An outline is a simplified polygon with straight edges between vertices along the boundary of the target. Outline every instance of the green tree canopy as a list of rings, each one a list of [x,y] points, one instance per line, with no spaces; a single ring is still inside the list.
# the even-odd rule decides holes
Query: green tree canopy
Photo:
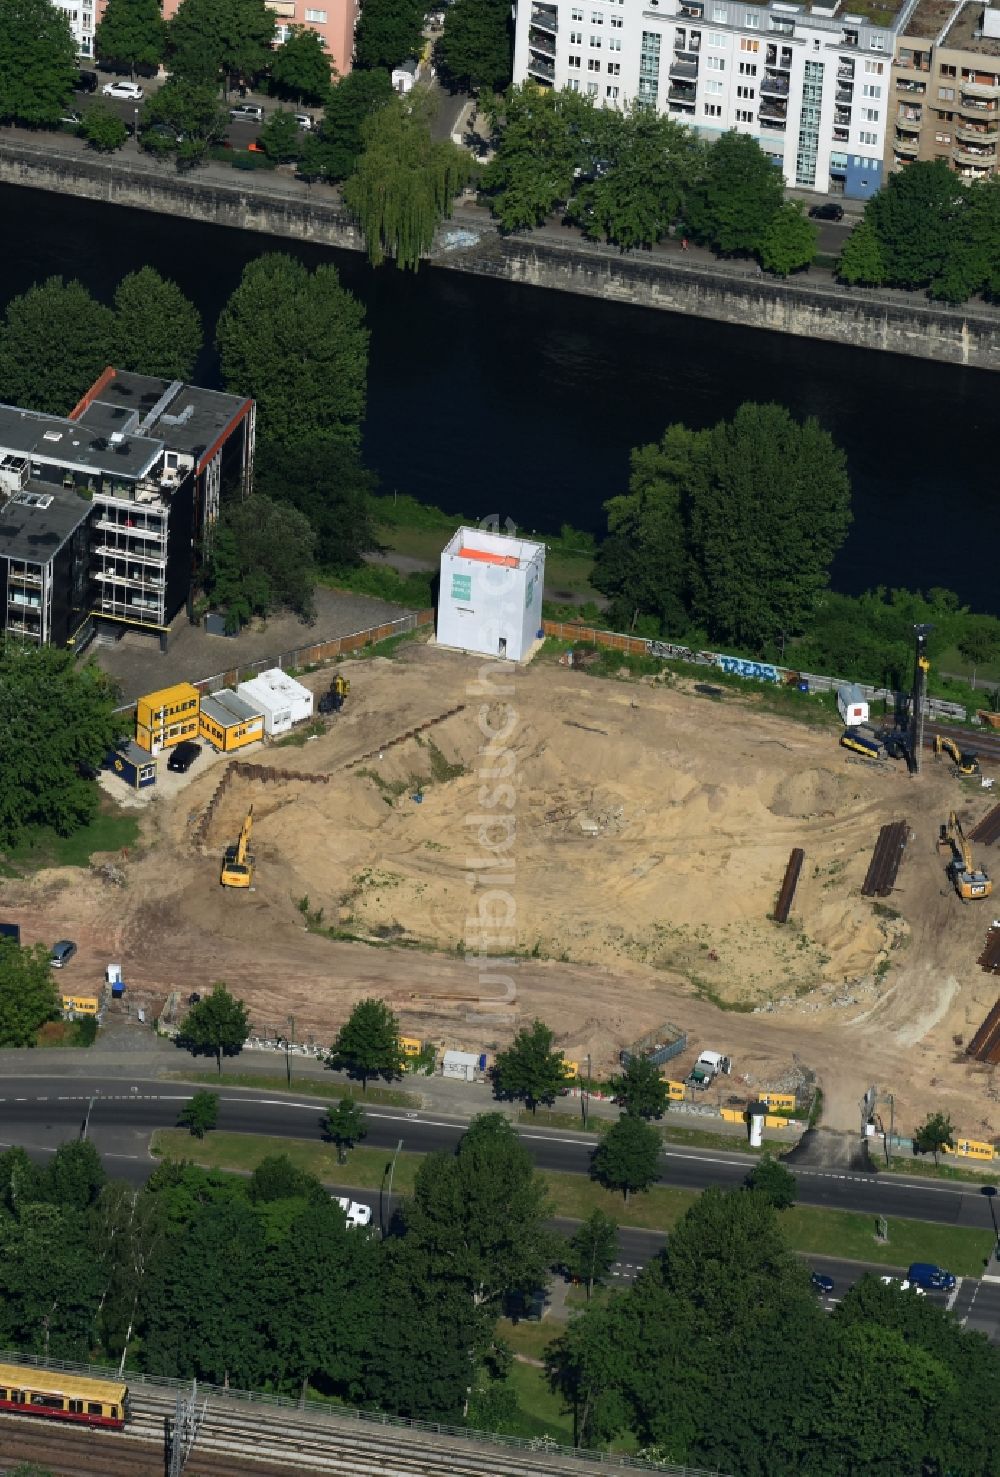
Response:
[[[532,1024],[519,1030],[509,1048],[498,1053],[491,1073],[496,1097],[524,1101],[534,1114],[539,1103],[551,1105],[569,1080],[562,1052],[553,1048],[554,1034],[544,1023],[536,1019]]]
[[[223,1058],[239,1055],[249,1033],[249,1015],[242,1001],[234,998],[223,984],[216,984],[210,993],[193,1006],[183,1022],[177,1037],[178,1043],[195,1055],[202,1054],[215,1056],[218,1071],[221,1076]]]
[[[557,1253],[555,1239],[544,1223],[548,1212],[545,1186],[510,1123],[501,1114],[485,1114],[475,1118],[452,1155],[442,1152],[428,1156],[418,1168],[413,1193],[403,1205],[406,1241],[420,1254],[430,1276],[459,1284],[475,1306],[496,1305],[507,1293],[531,1293],[544,1282],[546,1271]]]
[[[700,165],[704,150],[692,131],[673,119],[640,106],[622,114],[608,112],[609,126],[599,167],[576,191],[567,212],[591,238],[603,237],[626,250],[652,246],[664,236],[680,214],[685,193]]]
[[[659,1159],[662,1143],[659,1133],[653,1126],[641,1118],[626,1113],[605,1133],[591,1157],[591,1176],[609,1190],[622,1191],[626,1206],[631,1192],[647,1190],[659,1176]]]
[[[754,253],[762,249],[766,231],[774,216],[784,205],[784,187],[782,175],[752,136],[729,130],[704,153],[702,170],[687,192],[684,210],[686,228],[691,236],[722,254]]]
[[[569,202],[577,175],[593,165],[595,155],[590,141],[609,125],[597,118],[587,96],[566,90],[541,89],[531,81],[509,88],[503,96],[485,104],[494,126],[495,154],[482,173],[481,185],[493,214],[508,231],[540,226],[557,206]]]
[[[178,1117],[178,1126],[187,1127],[194,1138],[203,1139],[207,1132],[215,1128],[218,1116],[219,1101],[218,1094],[208,1091],[198,1091],[182,1109]]]
[[[263,0],[183,0],[169,26],[172,76],[189,82],[219,84],[227,91],[232,78],[250,77],[267,69],[271,62],[276,18]]]
[[[207,569],[207,586],[210,598],[227,612],[227,630],[237,631],[255,615],[264,616],[285,606],[306,619],[312,618],[316,571],[314,561],[315,537],[306,517],[295,508],[255,494],[250,500],[231,504],[225,508],[212,534]]]
[[[31,126],[56,124],[72,93],[76,78],[76,47],[67,13],[45,0],[0,0],[0,121],[21,123]]]
[[[20,407],[66,416],[109,362],[114,319],[109,309],[96,301],[79,281],[66,282],[60,277],[51,277],[9,300],[0,333],[0,399]]]
[[[453,199],[477,172],[470,154],[447,139],[435,141],[431,135],[432,100],[425,88],[414,88],[407,97],[394,99],[370,115],[361,127],[364,148],[343,188],[343,199],[358,221],[365,236],[371,263],[377,266],[390,256],[399,267],[417,271],[422,256],[430,250],[438,224],[450,215]]]
[[[297,508],[308,520],[315,535],[315,555],[317,563],[328,568],[345,569],[360,566],[364,553],[379,546],[371,499],[377,485],[375,476],[362,465],[358,451],[338,441],[315,439],[288,447],[262,446],[254,468],[256,493]]]
[[[173,281],[162,278],[156,270],[147,266],[122,278],[115,295],[116,318],[113,337],[113,361],[116,367],[169,380],[191,380],[203,339],[200,316],[194,306]]]
[[[586,1284],[588,1300],[592,1295],[594,1286],[604,1283],[618,1255],[618,1227],[616,1222],[596,1208],[587,1219],[580,1224],[568,1243],[567,1262],[570,1272]]]
[[[841,279],[850,284],[862,284],[877,287],[886,281],[887,269],[884,253],[874,226],[866,219],[862,219],[853,229],[848,236],[840,256],[837,270]]]
[[[123,120],[107,100],[102,97],[93,100],[84,110],[80,133],[90,146],[98,152],[110,153],[122,148],[128,137],[128,130]]]
[[[137,66],[155,67],[162,61],[166,50],[167,35],[162,15],[161,0],[108,0],[97,26],[95,36],[95,54],[103,62],[110,61],[129,66],[133,77]]]
[[[326,1136],[336,1145],[338,1152],[338,1162],[342,1164],[346,1162],[348,1151],[367,1136],[368,1130],[364,1113],[360,1106],[350,1098],[342,1098],[336,1106],[328,1110],[323,1119],[323,1129]]]
[[[773,1209],[780,1211],[789,1208],[795,1203],[797,1196],[797,1182],[794,1174],[769,1154],[764,1154],[747,1175],[745,1182],[747,1188],[763,1195]]]
[[[966,199],[965,188],[944,160],[914,162],[902,171],[890,175],[887,183],[866,205],[864,222],[873,230],[885,263],[886,281],[893,285],[911,288],[927,286],[941,274],[957,244],[960,218]]]
[[[77,1212],[51,1204],[38,1203],[21,1206],[17,1218],[0,1217],[0,1338],[6,1348],[14,1347],[43,1358],[82,1360],[88,1358],[93,1318],[101,1288],[99,1262],[86,1242],[83,1219]]]
[[[214,83],[172,74],[160,89],[149,97],[143,105],[139,126],[141,143],[145,149],[159,154],[174,153],[180,165],[197,164],[211,144],[221,141],[225,134],[228,119],[219,102]]]
[[[285,1153],[268,1156],[259,1162],[250,1176],[247,1192],[251,1201],[255,1203],[264,1204],[293,1199],[301,1199],[326,1202],[329,1198],[320,1181],[314,1176],[296,1167]]]
[[[361,1080],[365,1092],[368,1080],[381,1077],[388,1081],[402,1076],[405,1060],[400,1044],[398,1019],[382,999],[366,998],[358,1002],[339,1032],[331,1048],[331,1065]]]
[[[669,1107],[669,1089],[656,1064],[645,1057],[632,1055],[623,1073],[612,1079],[612,1090],[625,1112],[644,1119],[661,1119]]]
[[[41,944],[22,949],[13,939],[2,937],[0,941],[0,1047],[27,1047],[35,1044],[38,1031],[45,1022],[59,1015],[60,999],[52,977],[48,950]]]
[[[56,1205],[83,1212],[95,1203],[108,1179],[99,1153],[90,1140],[72,1140],[59,1145],[46,1167],[43,1183],[43,1197]]]
[[[11,846],[33,827],[49,827],[65,837],[92,820],[97,811],[99,790],[92,780],[84,779],[80,769],[97,768],[121,735],[122,719],[114,713],[118,690],[95,664],[80,665],[71,652],[8,640],[0,645],[0,752],[4,757],[4,782],[0,787],[0,846]]]
[[[358,66],[364,69],[391,69],[411,57],[419,57],[422,47],[422,34],[424,11],[423,0],[365,0],[355,33],[355,59]]]
[[[275,52],[270,66],[272,87],[278,95],[306,105],[319,106],[326,104],[331,91],[331,59],[323,39],[318,32],[306,26],[292,26],[286,40]]]
[[[307,134],[303,144],[299,173],[310,179],[324,179],[331,182],[343,180],[351,174],[364,148],[362,133],[364,123],[372,114],[392,100],[394,96],[389,72],[380,70],[354,70],[331,87],[320,126]]]
[[[964,190],[952,240],[940,270],[931,283],[930,292],[932,297],[955,303],[962,302],[979,292],[995,301],[1000,294],[1000,178],[994,174],[988,179],[973,183]]]
[[[436,57],[443,76],[452,87],[473,91],[485,88],[496,91],[505,88],[511,81],[512,59],[511,10],[504,0],[455,0],[446,11],[444,31],[436,46]]]
[[[914,1133],[913,1138],[914,1149],[920,1154],[931,1153],[936,1165],[943,1148],[954,1148],[954,1127],[949,1116],[940,1112],[930,1113]]]
[[[290,163],[299,158],[304,146],[304,136],[297,123],[294,113],[285,109],[278,109],[270,113],[258,136],[258,141],[269,157],[276,163]]]
[[[764,229],[760,239],[760,260],[763,267],[778,276],[785,277],[808,266],[816,255],[818,236],[817,227],[807,216],[800,202],[787,202],[774,212]]]
[[[271,253],[249,263],[218,321],[217,338],[225,384],[231,389],[255,398],[258,409],[258,434],[262,439],[285,446],[315,439],[330,439],[357,448],[365,409],[368,334],[363,325],[364,308],[341,284],[335,268],[324,264],[312,272],[288,255]]]

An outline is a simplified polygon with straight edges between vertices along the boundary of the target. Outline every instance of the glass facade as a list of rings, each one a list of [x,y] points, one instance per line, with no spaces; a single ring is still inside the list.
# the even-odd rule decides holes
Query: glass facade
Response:
[[[796,162],[796,184],[802,186],[814,186],[816,179],[818,146],[822,100],[824,62],[806,61],[805,65]]]
[[[637,102],[641,106],[655,108],[657,103],[659,79],[661,41],[661,33],[643,31],[640,61]]]

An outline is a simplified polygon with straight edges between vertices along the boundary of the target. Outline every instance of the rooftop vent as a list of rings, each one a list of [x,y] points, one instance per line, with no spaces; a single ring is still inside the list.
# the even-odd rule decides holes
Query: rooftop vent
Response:
[[[115,453],[122,456],[128,456],[131,452],[131,447],[129,442],[120,439],[114,446]]]
[[[57,442],[61,441],[63,434],[61,431],[48,430],[43,433],[43,440],[51,442]]]
[[[43,494],[27,491],[16,494],[12,501],[23,506],[41,509],[47,509],[51,504],[54,497],[50,494]]]
[[[106,450],[108,446],[107,438],[100,436],[91,440],[90,445],[93,450],[102,451]]]

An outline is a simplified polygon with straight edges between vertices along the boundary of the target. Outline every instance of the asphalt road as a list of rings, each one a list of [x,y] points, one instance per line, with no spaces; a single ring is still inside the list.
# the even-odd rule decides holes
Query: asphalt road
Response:
[[[140,1179],[149,1172],[148,1137],[152,1129],[172,1126],[193,1089],[163,1082],[29,1077],[3,1079],[0,1101],[0,1142],[43,1151],[79,1133],[92,1093],[95,1097],[88,1133],[117,1176]],[[980,1188],[919,1179],[790,1165],[797,1176],[799,1203],[861,1212],[871,1216],[902,1217],[958,1226],[992,1228],[991,1200]],[[223,1077],[218,1128],[232,1131],[299,1139],[319,1138],[323,1104],[306,1098],[269,1096],[256,1089],[227,1089]],[[447,1116],[372,1105],[368,1110],[368,1146],[393,1149],[401,1138],[405,1149],[422,1152],[451,1148],[464,1130],[465,1121]],[[663,1149],[661,1183],[699,1191],[713,1184],[729,1189],[740,1184],[748,1170],[746,1155],[670,1145]],[[595,1138],[578,1132],[562,1133],[525,1127],[518,1133],[540,1169],[586,1174]]]

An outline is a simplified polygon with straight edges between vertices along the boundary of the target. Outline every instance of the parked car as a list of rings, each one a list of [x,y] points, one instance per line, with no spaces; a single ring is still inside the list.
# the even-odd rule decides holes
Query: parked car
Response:
[[[956,1285],[956,1278],[951,1272],[941,1268],[935,1264],[923,1263],[913,1263],[909,1268],[907,1275],[910,1282],[919,1289],[932,1290],[942,1290],[951,1291]]]
[[[105,84],[102,89],[102,95],[106,96],[134,101],[141,101],[144,96],[143,88],[134,82],[118,80]]]
[[[93,94],[97,90],[98,84],[98,78],[95,72],[84,70],[80,70],[77,74],[77,78],[74,87],[74,91]]]
[[[923,1289],[915,1285],[908,1279],[902,1279],[889,1275],[884,1275],[880,1277],[880,1281],[887,1286],[893,1286],[902,1292],[912,1291],[917,1296],[922,1297],[927,1296]]]
[[[181,143],[186,136],[167,123],[152,123],[148,128],[140,130],[144,139],[149,136],[162,139],[169,143]]]
[[[235,122],[242,122],[259,123],[263,121],[264,115],[264,110],[262,106],[250,103],[242,103],[229,110],[230,119]]]
[[[835,202],[830,202],[811,207],[808,213],[810,218],[838,222],[842,221],[844,214],[843,208]]]
[[[835,1285],[833,1279],[826,1275],[818,1272],[813,1272],[811,1276],[811,1283],[814,1289],[823,1296],[827,1296],[833,1293]]]
[[[71,940],[60,940],[54,944],[50,953],[50,963],[53,968],[63,968],[77,952],[77,945]]]
[[[182,741],[172,751],[167,763],[168,770],[179,773],[186,773],[199,756],[201,751],[200,745],[193,741]]]
[[[314,120],[309,114],[303,113],[295,113],[295,120],[299,128],[305,131],[311,131],[314,126]]]
[[[362,1228],[370,1225],[372,1218],[372,1207],[366,1204],[352,1201],[347,1197],[334,1197],[345,1216],[348,1226],[352,1228]]]
[[[62,127],[69,129],[76,130],[82,125],[83,119],[82,114],[74,110],[68,110],[60,117],[59,122]]]

